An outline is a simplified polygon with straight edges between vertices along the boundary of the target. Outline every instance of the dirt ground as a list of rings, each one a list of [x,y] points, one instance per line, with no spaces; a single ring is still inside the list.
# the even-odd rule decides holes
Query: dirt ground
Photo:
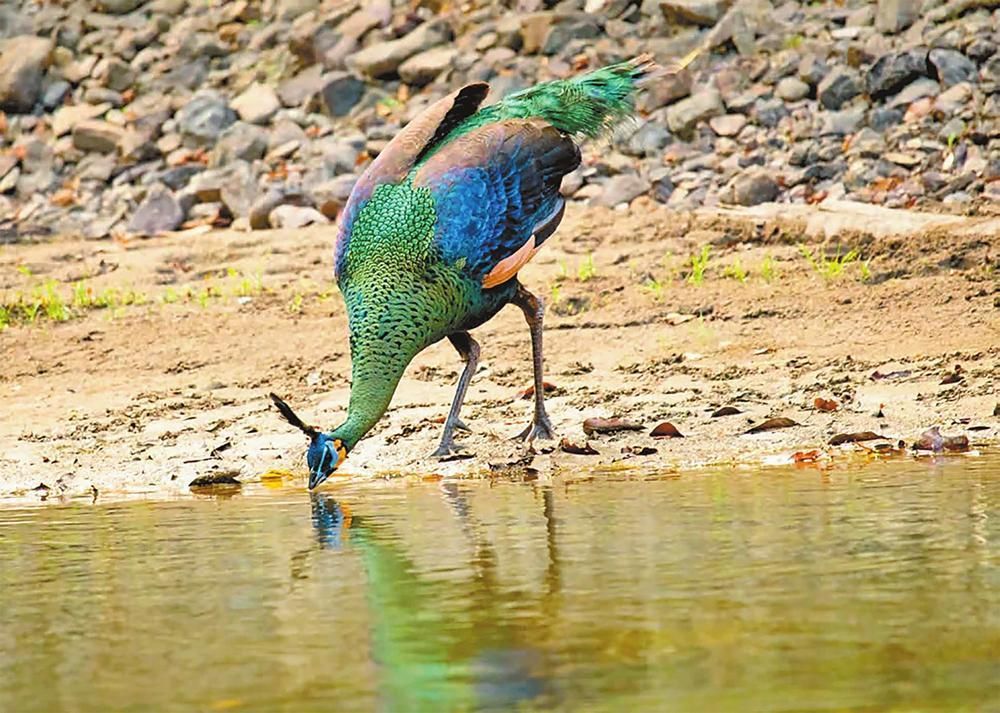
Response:
[[[529,335],[520,312],[511,307],[475,333],[484,351],[462,415],[474,432],[459,437],[472,458],[441,463],[431,458],[461,365],[449,344],[437,344],[415,359],[381,424],[351,454],[338,476],[356,478],[403,473],[473,476],[503,473],[532,477],[633,466],[648,474],[719,463],[745,465],[788,461],[794,452],[821,448],[823,457],[846,458],[861,446],[828,447],[834,434],[867,431],[910,444],[930,425],[949,435],[967,435],[978,449],[1000,440],[1000,267],[1000,218],[933,215],[840,204],[817,207],[772,206],[681,215],[642,202],[626,212],[573,207],[547,248],[522,273],[522,282],[546,297],[546,379],[558,388],[547,400],[558,433],[581,447],[588,441],[598,455],[573,455],[539,442],[534,456],[509,438],[528,423],[531,406],[517,395],[531,383]],[[284,396],[307,421],[333,428],[345,414],[350,376],[345,310],[331,278],[332,226],[295,231],[182,233],[129,243],[65,240],[0,247],[0,294],[8,304],[51,280],[68,299],[75,287],[99,295],[131,293],[140,304],[100,309],[72,306],[73,319],[14,325],[0,333],[0,494],[40,497],[128,493],[180,494],[196,476],[229,474],[247,483],[285,471],[284,485],[305,487],[304,437],[281,421],[266,396],[271,389]],[[642,424],[644,430],[587,437],[581,423],[590,417],[622,417]],[[810,264],[800,245],[816,255],[858,250],[862,259],[842,270]],[[745,431],[771,417],[787,417],[799,425],[752,435]],[[705,246],[711,246],[703,281],[690,280],[691,260]],[[652,439],[648,432],[661,421],[672,422],[686,438]],[[832,413],[815,408],[815,398],[833,399],[840,407]],[[741,413],[713,418],[726,405]],[[959,378],[944,379],[959,364]]]

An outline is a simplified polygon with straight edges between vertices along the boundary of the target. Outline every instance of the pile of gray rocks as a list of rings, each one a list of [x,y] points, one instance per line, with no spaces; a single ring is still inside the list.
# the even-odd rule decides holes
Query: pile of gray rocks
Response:
[[[725,203],[810,202],[843,198],[901,207],[947,205],[971,212],[1000,200],[1000,0],[892,0],[801,3],[764,0],[522,0],[514,2],[403,0],[103,0],[76,2],[22,0],[0,6],[0,241],[67,233],[96,239],[122,234],[148,235],[195,226],[292,227],[335,220],[359,172],[415,113],[452,89],[474,79],[492,83],[491,100],[541,81],[562,78],[647,51],[665,63],[701,46],[703,52],[688,69],[649,86],[639,99],[640,118],[607,142],[586,148],[583,166],[564,180],[564,194],[596,205],[623,206],[642,195],[680,210]]]

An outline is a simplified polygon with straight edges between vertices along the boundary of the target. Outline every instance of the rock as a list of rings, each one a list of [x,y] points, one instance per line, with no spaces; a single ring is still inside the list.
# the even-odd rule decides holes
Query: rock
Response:
[[[640,94],[637,105],[640,110],[648,113],[672,103],[687,96],[691,93],[692,85],[691,73],[685,69],[677,73],[658,78],[656,81],[647,83]]]
[[[916,101],[928,97],[935,97],[940,91],[940,86],[935,80],[927,78],[919,78],[912,82],[895,95],[888,103],[888,107],[899,107],[904,108]]]
[[[71,93],[72,89],[71,85],[63,79],[57,79],[49,84],[43,91],[41,98],[41,102],[46,111],[50,112],[56,109],[63,104],[67,96]]]
[[[608,180],[601,188],[601,192],[591,201],[595,205],[611,207],[624,203],[629,203],[635,198],[648,192],[651,186],[649,182],[633,174],[620,174]]]
[[[897,92],[915,79],[929,75],[928,62],[928,49],[923,47],[919,47],[908,50],[886,54],[879,58],[869,70],[866,79],[867,92],[874,99],[881,99]]]
[[[185,213],[180,204],[171,191],[164,186],[158,185],[150,189],[145,198],[139,206],[129,222],[127,229],[130,233],[149,236],[175,230],[181,226],[185,218]]]
[[[820,83],[817,88],[817,97],[822,105],[828,109],[836,110],[862,92],[864,88],[860,75],[854,70],[846,67],[838,67],[829,73]]]
[[[51,125],[54,135],[58,137],[69,133],[79,122],[89,119],[97,118],[105,113],[111,108],[110,104],[93,105],[89,104],[77,104],[61,107],[54,112],[51,118]]]
[[[135,80],[136,76],[134,71],[130,65],[116,58],[112,58],[105,63],[102,70],[98,74],[99,79],[110,89],[117,92],[121,92],[131,87]]]
[[[767,128],[776,128],[782,119],[789,114],[788,110],[783,101],[777,98],[768,100],[760,100],[755,103],[753,107],[752,114],[753,119],[756,124]]]
[[[444,71],[452,66],[458,51],[451,47],[437,47],[414,55],[400,65],[398,71],[401,79],[408,84],[415,85],[423,85],[429,83]]]
[[[670,133],[661,122],[647,121],[640,126],[626,141],[618,143],[622,152],[632,156],[643,157],[653,157],[658,155],[671,139]]]
[[[934,69],[937,77],[943,86],[948,87],[964,82],[971,82],[977,79],[977,66],[963,54],[955,50],[947,49],[932,49],[929,53],[928,58],[929,62]]]
[[[400,39],[375,44],[365,48],[347,58],[348,67],[369,78],[375,78],[393,74],[405,60],[418,53],[444,43],[450,39],[446,24],[442,21],[427,22]]]
[[[275,228],[288,228],[293,229],[315,224],[326,224],[330,221],[320,212],[314,208],[283,204],[272,210],[269,216],[270,225]]]
[[[237,97],[232,101],[231,106],[236,112],[240,119],[251,124],[267,124],[282,106],[276,93],[270,86],[259,83],[254,83],[249,86]]]
[[[330,220],[335,220],[346,203],[357,180],[358,176],[354,174],[344,174],[312,187],[308,192],[310,197],[315,206]]]
[[[909,27],[918,17],[921,9],[921,0],[878,0],[875,21],[875,25],[879,32],[886,33],[897,33]]]
[[[858,130],[864,122],[867,106],[855,106],[841,111],[822,112],[822,122],[819,132],[821,136],[828,136],[832,135],[841,136],[850,134]]]
[[[559,54],[572,40],[588,40],[598,38],[602,33],[602,29],[595,19],[585,17],[577,19],[560,22],[549,29],[541,48],[541,53],[549,56]]]
[[[104,12],[115,15],[120,15],[129,13],[135,10],[142,5],[147,0],[98,0],[97,5],[98,9]]]
[[[667,124],[673,134],[684,135],[689,134],[699,122],[722,113],[723,105],[719,93],[713,89],[704,89],[693,95],[674,104],[667,108]]]
[[[182,109],[178,111],[175,118],[181,133],[193,139],[198,143],[208,145],[214,144],[223,131],[236,121],[236,114],[228,105],[225,98],[217,92],[210,90],[204,90],[194,95]]]
[[[740,175],[732,183],[732,199],[734,203],[744,206],[751,206],[774,201],[780,193],[780,188],[776,181],[768,174],[761,172]]]
[[[666,204],[669,200],[674,191],[675,186],[671,177],[671,169],[667,167],[661,167],[651,172],[649,177],[652,185],[651,190],[651,195],[657,202]]]
[[[871,111],[869,118],[869,124],[871,128],[877,131],[883,131],[890,127],[899,125],[903,121],[904,113],[900,109],[885,107],[877,107]]]
[[[210,165],[214,167],[227,165],[234,161],[240,160],[252,162],[263,157],[268,148],[268,134],[262,127],[243,122],[236,122],[230,126],[220,135],[211,155]]]
[[[333,117],[346,116],[361,100],[364,95],[365,89],[364,83],[356,77],[346,72],[337,71],[328,73],[322,77],[320,84],[320,92],[323,108],[326,114]]]
[[[730,3],[725,0],[664,0],[660,2],[660,7],[664,15],[677,22],[697,24],[708,27],[714,26],[721,18]]]
[[[72,129],[72,141],[75,148],[87,152],[91,151],[103,153],[109,153],[115,151],[125,132],[123,128],[103,120],[90,119],[77,122]]]
[[[250,210],[258,195],[258,187],[251,167],[248,163],[241,161],[235,161],[227,167],[228,174],[221,187],[220,196],[221,201],[234,218],[246,218],[249,214]]]
[[[284,191],[276,189],[271,189],[261,197],[257,198],[251,206],[248,217],[250,228],[254,230],[266,229],[272,227],[270,221],[270,213],[276,208],[285,202],[285,195]]]
[[[805,82],[795,77],[785,77],[779,81],[776,87],[775,92],[778,96],[786,101],[796,102],[808,96],[810,89],[809,85]]]
[[[942,92],[936,99],[934,103],[934,110],[946,116],[950,116],[958,112],[965,107],[973,95],[972,87],[967,83],[959,83]]]
[[[798,69],[798,77],[812,87],[818,85],[827,74],[830,71],[826,64],[814,55],[806,55],[800,62]]]
[[[319,65],[313,65],[289,79],[282,82],[278,85],[277,92],[283,105],[287,107],[299,107],[319,93],[323,86],[323,67]]]
[[[728,137],[737,136],[747,124],[747,117],[741,114],[728,114],[714,117],[709,120],[709,124],[712,129],[718,136]]]
[[[43,76],[48,66],[53,44],[50,40],[32,36],[19,36],[3,41],[0,45],[0,110],[16,113],[29,113],[41,96]]]

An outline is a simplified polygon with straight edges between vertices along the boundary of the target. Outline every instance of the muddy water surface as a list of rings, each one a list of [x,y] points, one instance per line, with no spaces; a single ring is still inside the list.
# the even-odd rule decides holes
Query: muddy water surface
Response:
[[[648,710],[681,711],[997,710],[1000,700],[1000,458],[986,457],[871,465],[862,469],[692,473],[661,480],[609,476],[541,485],[470,483],[336,485],[313,497],[296,488],[166,502],[77,503],[0,510],[0,711],[255,711]]]

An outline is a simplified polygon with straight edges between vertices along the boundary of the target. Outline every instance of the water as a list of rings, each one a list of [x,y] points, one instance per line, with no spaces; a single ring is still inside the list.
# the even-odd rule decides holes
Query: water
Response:
[[[860,470],[692,473],[658,480],[603,475],[590,479],[563,478],[548,487],[508,483],[382,483],[334,487],[314,497],[297,488],[163,502],[84,503],[0,510],[0,711],[451,711],[455,710],[690,711],[1000,711],[1000,459],[958,458],[952,461],[875,464]]]

